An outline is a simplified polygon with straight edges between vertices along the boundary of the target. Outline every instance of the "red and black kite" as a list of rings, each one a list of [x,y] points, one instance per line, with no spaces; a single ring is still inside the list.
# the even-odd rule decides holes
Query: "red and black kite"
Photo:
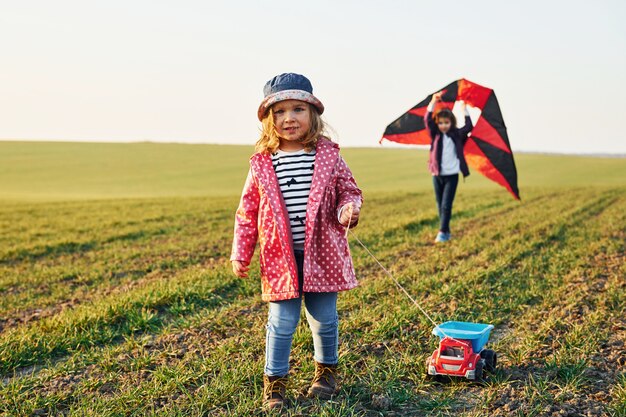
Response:
[[[464,79],[460,79],[443,88],[442,101],[438,103],[435,112],[439,109],[444,107],[452,109],[456,101],[462,100],[472,106],[480,109],[481,113],[465,146],[464,152],[468,165],[490,179],[506,188],[516,199],[520,199],[517,183],[517,173],[505,126],[497,99],[493,90]],[[397,119],[387,127],[381,140],[385,139],[398,143],[407,144],[430,145],[431,139],[425,127],[423,119],[432,96],[431,94]]]

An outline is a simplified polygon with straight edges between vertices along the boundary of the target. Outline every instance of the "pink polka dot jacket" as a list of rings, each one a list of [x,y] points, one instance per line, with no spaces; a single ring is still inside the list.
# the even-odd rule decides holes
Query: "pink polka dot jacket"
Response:
[[[306,212],[303,275],[303,292],[336,292],[350,289],[358,286],[345,232],[345,227],[340,224],[337,215],[338,209],[351,202],[358,208],[362,203],[362,192],[358,187],[349,168],[339,153],[339,145],[323,137],[318,140],[311,187]],[[297,269],[293,249],[287,211],[272,164],[270,154],[256,153],[250,159],[250,167],[236,214],[231,259],[250,263],[257,241],[260,245],[260,265],[262,288],[262,300],[267,301],[277,301],[299,297]],[[355,221],[350,227],[357,226]]]

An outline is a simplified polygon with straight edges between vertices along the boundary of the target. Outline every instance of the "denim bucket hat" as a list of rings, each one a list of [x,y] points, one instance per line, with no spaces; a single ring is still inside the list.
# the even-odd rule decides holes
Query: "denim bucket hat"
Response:
[[[308,78],[302,75],[293,73],[284,73],[274,77],[266,83],[263,90],[264,94],[264,98],[259,107],[258,112],[258,119],[261,121],[270,107],[275,103],[286,100],[298,100],[310,103],[316,107],[320,114],[324,112],[324,107],[320,100],[313,95],[313,90],[312,85]]]

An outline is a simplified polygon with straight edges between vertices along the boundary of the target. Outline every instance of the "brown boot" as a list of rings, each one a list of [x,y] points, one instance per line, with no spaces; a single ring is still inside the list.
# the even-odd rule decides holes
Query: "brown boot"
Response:
[[[316,361],[315,364],[315,374],[310,388],[308,392],[309,396],[327,400],[337,393],[337,365],[328,365],[320,363]]]
[[[285,403],[285,396],[287,377],[273,376],[264,375],[263,404],[267,409],[279,409],[283,407]]]

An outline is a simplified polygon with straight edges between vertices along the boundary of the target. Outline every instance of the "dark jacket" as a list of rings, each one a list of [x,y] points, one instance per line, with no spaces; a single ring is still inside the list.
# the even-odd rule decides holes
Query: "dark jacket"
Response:
[[[431,138],[431,144],[429,158],[429,169],[432,175],[439,175],[441,164],[443,147],[442,142],[442,135],[437,126],[432,116],[432,112],[428,111],[424,117],[424,123],[428,131]],[[460,128],[453,128],[446,133],[452,140],[455,145],[456,153],[460,163],[460,170],[464,177],[469,176],[469,171],[464,154],[464,147],[469,135],[473,129],[473,125],[470,117],[465,115],[465,125]]]

